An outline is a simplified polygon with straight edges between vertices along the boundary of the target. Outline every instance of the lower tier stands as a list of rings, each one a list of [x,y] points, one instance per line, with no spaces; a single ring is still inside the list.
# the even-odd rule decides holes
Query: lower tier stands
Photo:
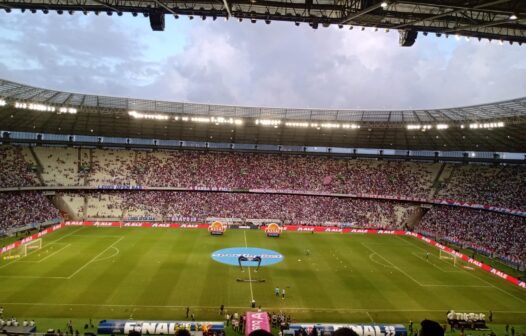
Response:
[[[47,197],[38,192],[0,192],[0,234],[14,228],[24,226],[35,223],[36,224],[45,222],[60,217],[59,210],[54,207]]]
[[[475,248],[484,253],[496,256],[509,261],[526,263],[526,218],[522,217],[506,215],[482,210],[469,209],[458,207],[435,206],[426,213],[417,227],[417,231],[442,239],[447,240]]]

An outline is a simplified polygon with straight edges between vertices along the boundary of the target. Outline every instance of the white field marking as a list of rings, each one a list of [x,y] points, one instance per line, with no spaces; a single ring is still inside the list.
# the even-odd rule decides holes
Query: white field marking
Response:
[[[251,276],[251,267],[247,265],[249,277],[249,281],[251,296],[251,302],[254,301],[253,289],[252,285]],[[245,230],[243,231],[244,235],[245,247],[248,248],[247,240],[246,236],[246,232]]]
[[[369,311],[367,311],[365,312],[367,316],[368,316],[371,321],[371,323],[375,324],[374,323],[374,320],[370,314]]]
[[[120,235],[84,235],[80,234],[78,235],[74,234],[76,235],[70,235],[72,236],[86,238],[118,238],[122,236]]]
[[[381,258],[390,264],[397,270],[412,280],[420,286],[423,287],[448,287],[455,288],[459,287],[464,288],[488,288],[491,286],[483,285],[460,285],[438,284],[423,284],[418,281],[411,276],[409,274],[381,255],[374,251],[370,248],[364,243],[362,243],[362,245]]]
[[[1,302],[0,305],[5,306],[9,305],[32,306],[36,306],[81,307],[89,307],[128,308],[134,308],[138,309],[142,308],[147,309],[182,309],[188,307],[185,305],[146,305],[124,304],[108,304],[86,303],[57,303],[35,302]],[[442,313],[449,309],[457,311],[473,311],[473,308],[462,308],[449,306],[442,309],[387,309],[365,308],[330,308],[318,307],[314,308],[298,307],[267,307],[267,310],[269,310],[321,311],[323,312],[328,311],[356,312],[437,312]],[[526,311],[521,311],[505,310],[497,311],[493,310],[494,313],[526,314]],[[191,306],[195,309],[217,310],[217,306]],[[236,309],[246,309],[246,306],[225,306],[225,308]],[[480,307],[474,310],[489,310],[489,307],[483,308]]]
[[[67,279],[67,277],[58,277],[48,276],[30,275],[0,275],[0,278],[14,278],[19,279],[17,278],[24,279],[22,278],[33,279]]]
[[[120,250],[116,247],[112,246],[111,248],[115,251],[112,255],[96,260],[95,262],[98,262],[110,259],[116,256],[120,253]]]
[[[419,246],[411,240],[405,240],[401,237],[399,236],[395,236],[405,242],[405,245],[408,246],[413,246],[427,253],[430,250],[425,249],[420,246]],[[442,259],[438,258],[439,262],[441,262],[450,267],[453,266],[454,269],[455,267],[455,266],[448,262]],[[437,258],[436,255],[432,254],[429,255],[436,258]],[[440,250],[437,248],[436,248],[436,249]],[[446,272],[445,270],[444,272]],[[450,272],[452,272],[451,270]]]
[[[499,287],[476,275],[475,272],[469,271],[461,267],[459,269],[476,278],[494,288],[518,300],[522,302],[526,303],[526,300],[523,299]],[[422,248],[411,242],[411,244],[418,248],[422,250],[426,250]],[[402,237],[396,236],[404,241],[406,241],[401,238]]]
[[[118,240],[114,242],[109,246],[86,263],[78,269],[72,274],[68,277],[67,278],[67,279],[71,279],[72,278],[81,271],[85,268],[92,263],[97,260],[98,256],[99,257],[108,250],[118,243],[123,239],[124,239],[124,236],[121,236]]]
[[[370,251],[374,253],[387,262],[397,270],[406,276],[420,286],[424,287],[425,285],[421,283],[414,278],[406,272],[388,260],[384,257],[377,253],[376,251],[369,247],[364,243],[362,242],[361,244]]]
[[[438,266],[421,256],[414,252],[412,252],[413,255],[418,258],[426,262],[436,268],[445,273],[457,273],[462,272],[459,270],[455,270],[447,271],[442,268],[443,267]]]
[[[83,227],[79,227],[79,228],[59,238],[55,240],[50,241],[50,243],[54,243],[59,241],[65,238],[73,235],[79,231],[85,228]]]
[[[33,261],[23,260],[19,262],[28,263],[40,263],[45,260],[60,252],[66,248],[72,245],[70,244],[66,244],[66,245],[50,254],[41,259],[37,261]],[[51,243],[47,246],[54,244],[56,243]]]
[[[373,262],[378,264],[384,267],[389,268],[393,268],[393,266],[391,265],[382,263],[378,261],[373,258],[374,255],[378,255],[374,252],[369,255],[369,259]]]

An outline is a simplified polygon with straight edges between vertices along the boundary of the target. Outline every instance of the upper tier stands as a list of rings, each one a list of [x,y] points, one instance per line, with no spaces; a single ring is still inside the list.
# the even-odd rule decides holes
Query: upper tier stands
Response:
[[[39,183],[35,173],[33,172],[32,167],[35,163],[31,160],[29,150],[29,148],[5,146],[0,146],[0,187],[34,186],[39,185]]]

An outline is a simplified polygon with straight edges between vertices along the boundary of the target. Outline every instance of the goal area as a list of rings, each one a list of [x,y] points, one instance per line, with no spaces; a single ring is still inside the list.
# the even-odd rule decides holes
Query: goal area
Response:
[[[451,261],[453,265],[453,266],[457,266],[458,261],[458,257],[452,253],[441,249],[439,249],[439,259],[442,260],[447,261]]]
[[[17,247],[10,250],[2,257],[6,260],[11,259],[16,259],[25,257],[29,254],[34,251],[39,250],[42,248],[42,239],[38,238],[22,244]]]

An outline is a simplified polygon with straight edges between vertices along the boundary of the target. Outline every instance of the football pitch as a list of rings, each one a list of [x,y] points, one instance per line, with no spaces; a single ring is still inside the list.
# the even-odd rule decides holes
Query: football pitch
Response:
[[[63,318],[185,320],[186,306],[201,320],[220,320],[219,307],[222,303],[229,312],[243,312],[250,308],[252,297],[265,311],[283,311],[300,321],[333,322],[403,323],[429,318],[444,322],[447,310],[487,313],[491,309],[496,323],[526,324],[526,291],[492,275],[462,263],[439,259],[439,250],[411,237],[331,233],[284,232],[280,238],[267,238],[261,230],[228,230],[224,236],[210,236],[208,232],[200,229],[67,227],[44,236],[42,249],[33,251],[23,258],[0,261],[0,306],[4,306],[7,316],[32,319]],[[260,268],[258,272],[214,261],[211,256],[217,249],[250,247],[269,249],[284,255],[282,262]],[[274,287],[287,290],[285,299],[275,296]],[[262,282],[241,282],[236,279],[249,279]]]

